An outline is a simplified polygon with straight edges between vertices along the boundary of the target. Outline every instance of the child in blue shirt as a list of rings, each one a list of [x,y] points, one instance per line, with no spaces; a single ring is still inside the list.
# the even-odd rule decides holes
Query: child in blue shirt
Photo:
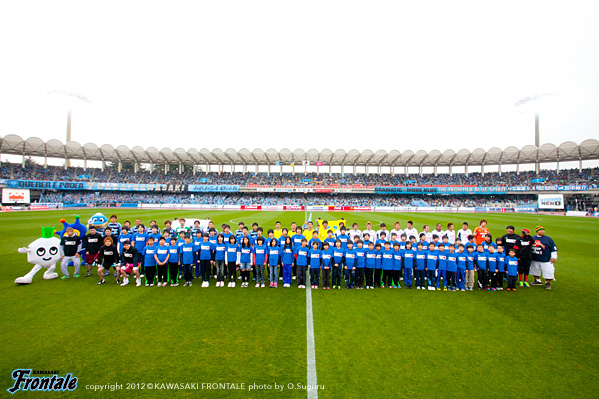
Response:
[[[158,280],[157,287],[164,287],[167,285],[168,277],[168,267],[169,251],[169,247],[165,243],[165,237],[160,236],[159,240],[159,245],[156,249],[155,256],[158,272]]]
[[[318,245],[318,249],[321,249],[322,243],[322,242],[318,237],[318,231],[314,230],[312,234],[312,238],[310,239],[308,243],[308,247],[311,248],[313,247],[312,243],[316,241]]]
[[[345,255],[345,250],[342,246],[342,243],[338,238],[335,242],[335,246],[332,250],[332,281],[333,289],[340,289],[341,278],[342,270],[344,265]]]
[[[308,255],[309,249],[307,246],[307,239],[302,236],[301,245],[295,249],[297,270],[297,274],[298,288],[305,288],[307,268],[308,264]]]
[[[446,273],[447,269],[447,257],[448,251],[445,251],[445,243],[440,243],[438,247],[438,276],[436,286],[439,291],[441,288],[440,283],[443,279],[443,290],[447,290],[447,277]]]
[[[267,253],[268,257],[269,272],[270,288],[277,288],[277,284],[279,276],[279,267],[281,256],[281,247],[280,247],[277,239],[272,238],[268,247]]]
[[[168,247],[169,254],[168,265],[168,275],[171,286],[178,286],[179,274],[179,264],[180,266],[179,257],[180,249],[177,243],[177,238],[173,235],[170,239],[170,244]]]
[[[518,260],[516,257],[516,251],[513,249],[509,249],[509,256],[505,258],[505,263],[507,275],[507,291],[516,291],[516,281],[518,273]]]
[[[382,282],[381,287],[387,286],[391,289],[393,284],[392,282],[393,260],[393,252],[391,249],[391,243],[388,241],[384,241],[383,247],[380,252],[381,258]],[[385,234],[383,231],[381,237]]]
[[[347,248],[345,254],[345,264],[344,268],[345,272],[345,288],[346,290],[350,289],[354,289],[355,280],[356,260],[356,251],[353,247],[353,241],[348,240],[347,244]]]
[[[359,238],[356,243],[356,247],[355,251],[356,255],[356,285],[355,285],[357,289],[363,289],[364,279],[364,275],[366,255],[367,249],[363,247],[363,241]]]
[[[465,281],[467,264],[468,262],[467,255],[464,251],[464,245],[460,244],[458,247],[457,261],[458,271],[457,279],[458,277],[459,289],[464,292],[466,289]]]
[[[322,257],[321,262],[322,273],[323,283],[323,290],[330,290],[330,278],[331,272],[332,252],[329,243],[325,240],[321,254]]]
[[[457,255],[455,252],[455,245],[450,243],[449,248],[449,253],[447,256],[447,272],[446,270],[447,278],[447,284],[448,288],[455,292],[457,289]]]
[[[436,285],[437,275],[438,254],[434,243],[429,243],[428,250],[426,254],[426,264],[425,268],[426,272],[426,278],[429,290],[434,290]]]
[[[417,289],[424,289],[424,281],[426,277],[426,270],[425,272],[426,264],[426,252],[422,241],[417,243],[417,248],[415,256],[416,256],[416,271],[415,269],[416,277],[416,283]]]
[[[374,270],[376,262],[376,251],[374,247],[374,243],[370,240],[368,243],[368,249],[365,254],[365,279],[366,289],[374,289],[373,280]]]
[[[492,291],[497,291],[496,284],[498,268],[498,258],[495,252],[495,247],[489,245],[487,248],[487,259],[489,279],[489,286]]]
[[[375,261],[375,265],[374,284],[373,289],[378,287],[379,288],[383,287],[382,286],[382,252],[383,248],[381,244],[376,242],[375,247],[375,255],[376,253]]]
[[[264,273],[267,255],[267,250],[268,248],[266,244],[263,236],[258,235],[256,239],[256,244],[254,247],[255,260],[256,282],[255,288],[265,288],[265,282]]]
[[[312,244],[312,248],[308,254],[309,260],[310,276],[311,288],[318,290],[320,273],[322,252],[319,248],[319,240],[311,240]],[[316,230],[314,233],[317,234]]]
[[[341,241],[341,246],[344,250],[347,249],[347,244],[349,240],[350,242],[350,238],[346,233],[346,229],[345,227],[341,227],[340,229],[340,233],[337,237],[337,239]]]
[[[184,286],[192,286],[193,275],[192,272],[194,263],[195,265],[194,252],[194,246],[191,241],[191,238],[189,234],[184,234],[184,243],[179,247],[180,251],[180,262],[183,267],[183,272],[186,283],[185,282]]]
[[[199,265],[199,270],[201,274],[202,278],[202,287],[208,287],[210,278],[211,271],[211,267],[213,262],[213,257],[214,245],[209,240],[209,236],[206,232],[203,236],[203,241],[199,243],[198,248],[198,255],[197,257]],[[196,277],[198,277],[198,271],[196,268]]]
[[[154,245],[154,238],[150,236],[147,240],[147,245],[143,249],[141,253],[144,258],[144,265],[146,282],[146,286],[154,286],[154,282],[156,275],[156,265],[155,254],[156,248]]]
[[[474,257],[475,263],[478,270],[478,278],[479,290],[489,290],[488,283],[489,279],[488,278],[488,271],[487,267],[488,263],[488,253],[484,249],[483,245],[479,244],[477,247],[477,251]]]
[[[228,273],[227,272],[229,282],[227,287],[235,287],[236,273],[236,269],[239,251],[239,246],[236,242],[236,239],[234,235],[231,235],[228,240],[228,242],[226,245],[226,258]]]
[[[133,240],[133,235],[129,233],[128,227],[124,227],[121,229],[121,233],[118,237],[118,250],[119,254],[123,252],[123,243],[126,241],[132,242]]]
[[[505,273],[505,259],[506,257],[504,251],[504,246],[499,244],[496,252],[497,262],[497,268],[495,286],[499,291],[503,290],[503,281]]]
[[[472,291],[474,286],[475,253],[474,251],[475,247],[472,245],[465,245],[467,259],[466,270],[466,290]]]
[[[393,257],[392,283],[392,288],[401,288],[400,283],[400,276],[402,264],[402,253],[400,248],[400,244],[397,240],[393,245],[393,251],[392,249]]]
[[[213,244],[214,252],[214,263],[216,270],[216,274],[217,278],[216,287],[224,287],[225,270],[225,266],[226,250],[227,245],[225,242],[225,238],[223,234],[218,234],[216,244]]]
[[[282,271],[283,273],[283,287],[287,288],[290,287],[291,282],[292,278],[292,266],[294,262],[294,254],[292,240],[289,236],[285,238],[282,247],[282,256],[281,260],[283,267]]]
[[[250,241],[250,237],[244,234],[241,239],[240,249],[239,247],[240,254],[239,263],[240,267],[240,271],[242,278],[242,286],[240,287],[246,288],[249,286],[249,282],[250,272],[252,264],[252,259],[253,249]]]
[[[415,252],[412,248],[412,242],[406,242],[405,247],[402,251],[403,266],[404,270],[403,274],[405,286],[409,289],[412,289],[413,281],[413,271]]]

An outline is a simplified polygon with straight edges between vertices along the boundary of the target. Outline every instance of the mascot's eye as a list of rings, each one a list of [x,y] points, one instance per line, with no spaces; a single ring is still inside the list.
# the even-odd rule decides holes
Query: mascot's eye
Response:
[[[58,253],[58,249],[55,247],[51,247],[49,250],[49,254],[52,255],[56,255]]]
[[[38,248],[36,252],[39,257],[40,255],[40,257],[44,255],[46,251],[45,250],[44,248]]]

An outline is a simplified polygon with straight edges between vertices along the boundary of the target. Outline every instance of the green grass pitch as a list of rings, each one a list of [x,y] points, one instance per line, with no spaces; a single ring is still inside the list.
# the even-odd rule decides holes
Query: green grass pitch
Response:
[[[558,246],[559,256],[552,292],[538,286],[511,292],[435,292],[411,290],[312,291],[317,375],[321,398],[442,397],[595,397],[599,388],[599,276],[599,219],[519,214],[454,214],[314,213],[314,217],[357,221],[362,229],[368,219],[375,223],[413,220],[418,230],[425,224],[454,222],[459,229],[464,220],[473,226],[485,217],[494,236],[502,235],[507,224],[533,229],[541,223]],[[123,397],[205,396],[210,397],[306,397],[306,390],[288,388],[288,384],[306,384],[306,291],[295,288],[285,289],[225,288],[177,287],[169,288],[118,287],[109,276],[104,286],[96,286],[97,277],[44,281],[40,271],[29,286],[15,286],[14,279],[27,273],[32,266],[18,250],[40,236],[40,225],[61,228],[60,217],[73,222],[73,211],[61,211],[0,213],[0,230],[2,235],[0,286],[1,309],[0,380],[2,396],[13,383],[10,372],[18,367],[60,371],[80,377],[76,391],[61,394],[16,392],[18,396]],[[225,222],[255,222],[270,228],[278,219],[287,227],[292,221],[303,222],[304,212],[241,212],[116,210],[120,222],[140,216],[146,225],[153,217],[160,226],[167,217],[212,218],[217,226]],[[170,383],[237,383],[286,386],[283,391],[265,390],[127,390],[97,393],[84,389],[89,384]],[[85,222],[96,210],[78,210]]]

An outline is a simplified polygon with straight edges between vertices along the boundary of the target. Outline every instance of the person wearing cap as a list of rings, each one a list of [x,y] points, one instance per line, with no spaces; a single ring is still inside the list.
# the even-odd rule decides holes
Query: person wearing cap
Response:
[[[527,281],[530,270],[530,267],[532,260],[534,241],[530,235],[529,229],[524,229],[522,229],[522,236],[518,238],[513,248],[515,250],[518,261],[518,274],[519,286],[531,287]]]
[[[545,228],[542,226],[537,226],[535,230],[537,234],[531,238],[534,240],[533,249],[533,255],[530,272],[535,278],[533,285],[542,285],[541,278],[541,272],[544,279],[545,277],[545,288],[551,290],[551,282],[554,277],[555,263],[557,259],[557,248],[553,240],[549,237],[545,235]]]
[[[513,225],[508,225],[506,228],[507,233],[505,234],[501,237],[502,245],[504,248],[506,254],[508,254],[509,250],[513,249],[517,241],[517,240],[521,237],[516,234],[513,233],[515,229]]]

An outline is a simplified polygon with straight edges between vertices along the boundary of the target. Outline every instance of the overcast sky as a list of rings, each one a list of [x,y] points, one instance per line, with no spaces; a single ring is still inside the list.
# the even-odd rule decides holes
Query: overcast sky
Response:
[[[90,2],[84,1],[0,2],[0,135],[65,139],[67,109],[72,109],[73,141],[86,142],[178,148],[275,148],[441,150],[534,144],[534,113],[517,111],[514,105],[521,98],[541,93],[559,94],[541,113],[541,141],[557,143],[599,138],[599,2],[563,1],[470,1],[266,1],[236,1]],[[63,94],[46,94],[56,90],[75,92],[87,97],[91,103],[71,99]]]

